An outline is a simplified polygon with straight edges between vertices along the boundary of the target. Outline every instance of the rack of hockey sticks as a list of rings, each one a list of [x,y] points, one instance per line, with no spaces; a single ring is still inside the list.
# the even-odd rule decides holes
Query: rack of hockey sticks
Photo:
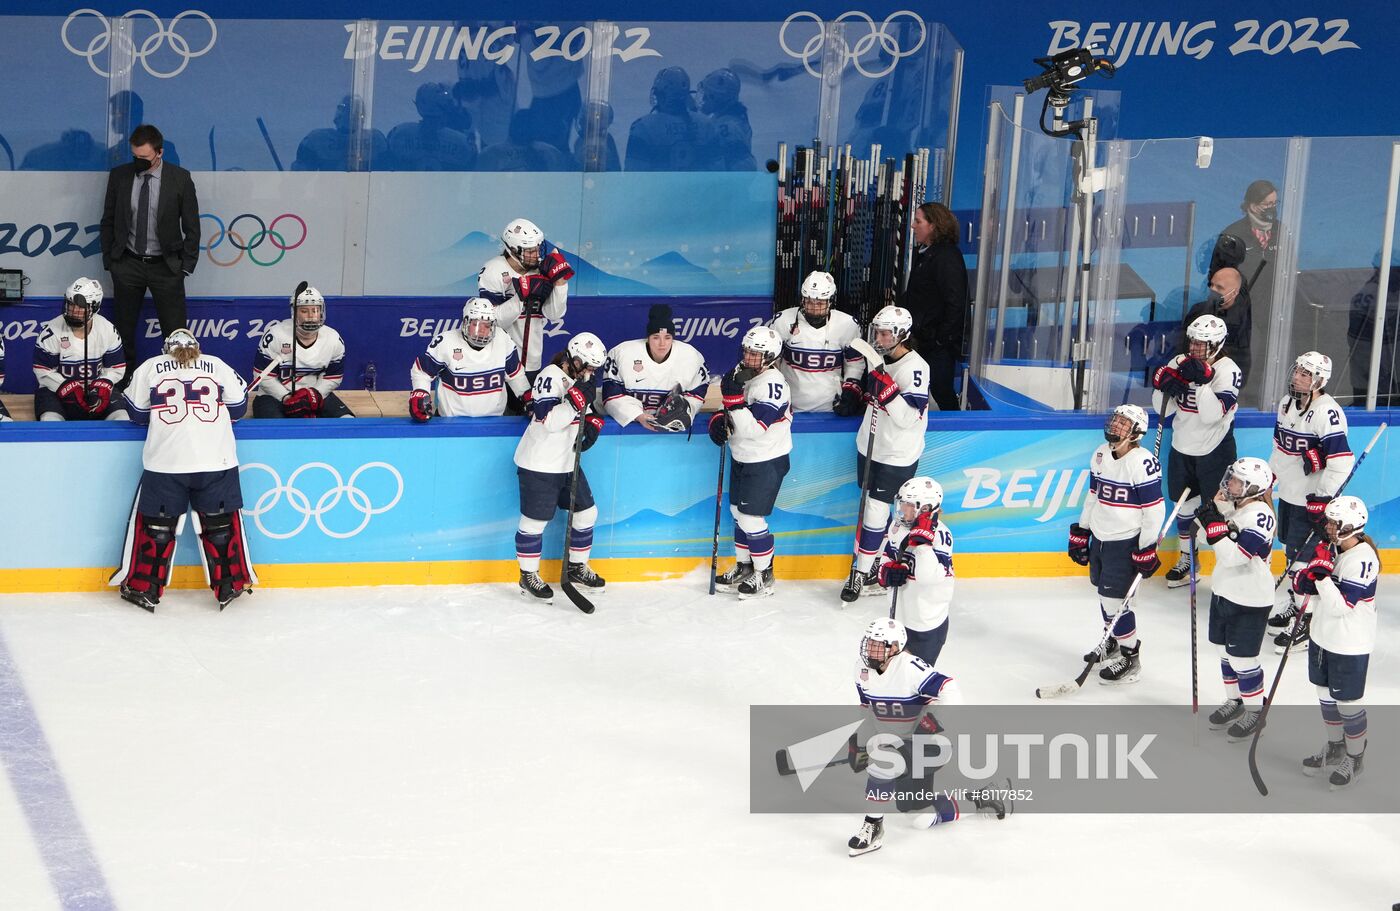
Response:
[[[796,305],[802,280],[810,271],[830,271],[837,285],[837,304],[865,326],[881,307],[894,302],[906,279],[912,256],[912,215],[925,200],[930,154],[926,147],[906,154],[902,162],[892,157],[881,159],[881,146],[873,144],[869,158],[853,158],[850,146],[824,149],[818,140],[811,147],[797,146],[789,158],[787,144],[779,145],[774,293],[774,312]]]

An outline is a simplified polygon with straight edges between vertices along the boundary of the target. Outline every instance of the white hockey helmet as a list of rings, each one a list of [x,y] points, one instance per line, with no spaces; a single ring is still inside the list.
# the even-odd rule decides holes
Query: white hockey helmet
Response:
[[[1290,391],[1299,394],[1306,394],[1320,390],[1325,387],[1332,373],[1332,363],[1329,357],[1315,351],[1308,351],[1298,356],[1294,363],[1293,372],[1290,382]],[[1300,382],[1307,384],[1307,388],[1299,389]]]
[[[872,621],[866,628],[861,643],[860,651],[861,657],[866,666],[872,669],[879,670],[896,654],[903,650],[907,642],[907,629],[900,623],[890,618],[883,618]]]
[[[103,299],[102,287],[98,281],[86,277],[76,279],[65,291],[64,317],[67,324],[72,327],[83,326],[99,312]]]
[[[1205,360],[1212,360],[1218,357],[1224,345],[1228,332],[1225,322],[1217,316],[1207,314],[1199,317],[1192,322],[1187,329],[1188,347],[1190,342],[1199,341],[1206,346]]]
[[[523,265],[534,265],[538,263],[542,245],[545,239],[544,234],[539,227],[527,219],[518,218],[511,221],[502,232],[501,238],[507,252]],[[529,251],[536,251],[532,262],[526,264],[525,255]]]
[[[1355,496],[1343,495],[1335,498],[1328,503],[1324,510],[1324,516],[1327,523],[1327,534],[1333,543],[1339,543],[1362,533],[1369,518],[1367,508],[1361,500]]]
[[[815,328],[824,327],[829,318],[831,309],[836,293],[836,283],[830,273],[822,271],[812,271],[802,283],[801,290],[800,308],[807,322]]]
[[[491,341],[496,322],[496,308],[488,299],[474,297],[467,300],[463,306],[461,329],[462,335],[473,349],[479,350]],[[484,323],[484,332],[472,332],[474,323],[479,329]]]
[[[317,332],[326,322],[326,306],[324,298],[319,290],[308,285],[304,290],[293,296],[290,302],[291,316],[296,328],[303,332],[310,333]],[[298,308],[308,306],[319,308],[319,315],[313,318],[299,319]]]
[[[932,513],[936,522],[945,495],[940,484],[932,478],[924,476],[917,476],[903,483],[896,494],[895,502],[897,509],[896,522],[906,527],[911,526],[914,520],[906,519],[902,506],[907,503],[914,507],[915,520],[924,512]]]
[[[566,349],[569,356],[575,359],[585,368],[596,370],[604,364],[607,350],[600,339],[594,334],[590,332],[583,332],[574,335],[569,341]]]
[[[869,325],[869,343],[884,357],[893,352],[898,346],[909,339],[912,330],[913,320],[909,310],[898,306],[890,305],[879,310]],[[882,346],[878,340],[883,331],[891,332],[894,342]]]
[[[761,366],[753,367],[746,364],[744,366],[760,371],[769,368],[779,360],[782,350],[782,342],[776,331],[765,325],[753,326],[746,332],[741,343],[741,364],[745,355],[752,351],[761,357]]]
[[[165,339],[163,345],[164,354],[171,356],[182,366],[191,363],[200,353],[199,343],[194,335],[187,328],[180,328],[171,332]]]
[[[1148,428],[1148,418],[1146,412],[1139,406],[1132,404],[1124,404],[1116,407],[1107,420],[1104,427],[1104,434],[1106,441],[1115,446],[1127,441],[1135,442],[1145,435]]]
[[[1255,457],[1244,457],[1237,460],[1227,467],[1220,483],[1220,490],[1237,506],[1249,500],[1264,496],[1272,487],[1274,482],[1274,475],[1267,462]]]

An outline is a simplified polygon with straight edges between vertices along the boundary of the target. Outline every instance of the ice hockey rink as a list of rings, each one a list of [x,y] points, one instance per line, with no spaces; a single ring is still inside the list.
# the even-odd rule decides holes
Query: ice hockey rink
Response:
[[[707,595],[699,572],[678,580],[610,586],[592,617],[580,614],[558,592],[553,607],[527,605],[510,585],[261,590],[220,614],[207,591],[171,591],[154,617],[106,593],[0,596],[0,745],[7,774],[0,790],[0,909],[450,909],[474,907],[910,907],[1078,909],[1105,903],[1161,909],[1222,902],[1260,908],[1384,908],[1400,900],[1400,825],[1393,816],[1141,815],[1014,815],[1004,823],[969,815],[954,825],[916,832],[891,816],[882,851],[852,860],[845,851],[858,816],[749,814],[748,749],[749,704],[849,703],[860,630],[885,609],[877,598],[840,610],[836,582],[782,582],[775,598],[746,602]],[[958,677],[969,703],[1025,704],[1038,684],[1073,676],[1098,626],[1092,593],[1082,579],[961,580],[941,669]],[[1159,576],[1139,596],[1145,672],[1139,684],[1112,689],[1088,683],[1078,700],[1189,704],[1186,592],[1166,592]],[[1371,663],[1367,702],[1396,703],[1396,615],[1382,608],[1380,646]],[[1283,702],[1311,703],[1315,696],[1295,655],[1281,690]],[[1202,637],[1201,692],[1207,710],[1221,698],[1215,662]],[[1369,766],[1356,788],[1395,788],[1393,758]]]

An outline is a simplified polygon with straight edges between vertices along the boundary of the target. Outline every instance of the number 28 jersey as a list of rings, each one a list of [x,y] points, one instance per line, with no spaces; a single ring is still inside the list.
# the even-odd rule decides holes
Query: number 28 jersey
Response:
[[[189,366],[181,367],[173,357],[164,354],[151,358],[137,368],[123,397],[132,422],[149,425],[143,452],[143,467],[151,471],[166,473],[186,473],[224,470],[238,465],[232,422],[243,415],[248,401],[245,381],[218,357],[201,353]]]

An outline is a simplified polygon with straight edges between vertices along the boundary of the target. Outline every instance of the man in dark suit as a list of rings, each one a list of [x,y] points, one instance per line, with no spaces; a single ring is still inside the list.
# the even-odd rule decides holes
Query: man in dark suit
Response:
[[[200,221],[195,187],[189,171],[163,160],[163,137],[156,127],[142,124],[131,133],[130,143],[134,160],[110,170],[100,228],[103,265],[113,276],[114,322],[123,342],[128,378],[138,364],[136,350],[140,311],[147,289],[151,294],[164,336],[186,324],[185,277],[194,271],[199,251]]]

